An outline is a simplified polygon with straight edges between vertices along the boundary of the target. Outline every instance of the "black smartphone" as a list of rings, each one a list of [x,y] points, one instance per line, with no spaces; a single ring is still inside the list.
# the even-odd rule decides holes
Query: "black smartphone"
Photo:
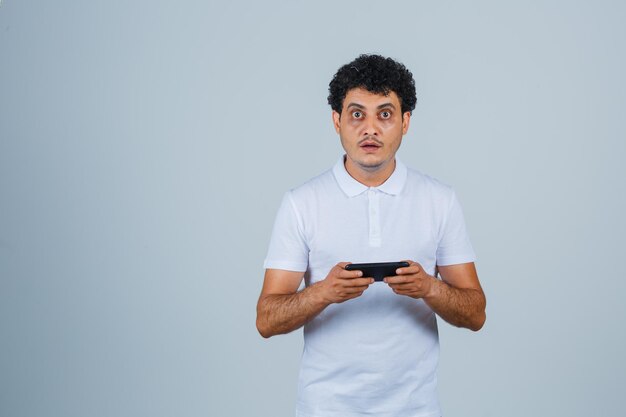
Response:
[[[393,262],[371,263],[354,263],[346,265],[345,270],[359,270],[363,272],[363,277],[373,277],[375,281],[383,281],[384,277],[396,275],[396,269],[409,266],[408,262],[403,261],[401,262]]]

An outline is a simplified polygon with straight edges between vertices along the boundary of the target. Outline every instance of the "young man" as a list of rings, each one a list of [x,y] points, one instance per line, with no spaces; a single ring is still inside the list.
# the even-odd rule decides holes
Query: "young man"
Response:
[[[330,84],[329,100],[334,125],[345,152],[333,168],[286,194],[278,212],[265,264],[265,278],[257,309],[257,328],[263,337],[290,332],[304,325],[305,342],[298,388],[297,417],[352,417],[370,415],[379,417],[440,416],[436,390],[436,368],[438,360],[438,335],[435,314],[456,326],[479,330],[485,321],[485,298],[474,267],[475,256],[467,235],[461,208],[452,189],[432,178],[406,167],[395,155],[406,132],[416,100],[413,76],[401,63],[376,55],[363,55],[339,69]],[[410,266],[396,269],[396,275],[377,282],[358,271],[345,270],[347,263],[367,263],[407,260]],[[303,277],[307,286],[298,292]]]

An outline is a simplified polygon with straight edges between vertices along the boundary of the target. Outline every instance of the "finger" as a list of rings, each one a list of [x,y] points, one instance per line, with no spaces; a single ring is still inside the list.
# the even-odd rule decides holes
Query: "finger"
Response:
[[[406,285],[393,285],[395,286],[390,286],[392,290],[396,291],[397,292],[405,292],[414,291],[414,288],[411,287]]]
[[[346,269],[344,268],[349,264],[351,263],[349,262],[340,262],[335,266],[337,266],[342,269]]]
[[[394,293],[402,295],[403,293],[403,291],[402,290],[395,287],[392,287],[392,289],[394,292]]]
[[[417,293],[414,291],[408,291],[398,290],[394,290],[393,292],[399,295],[405,295],[409,297],[417,297]]]
[[[396,276],[392,276],[386,277],[384,278],[384,282],[390,284],[397,284],[413,282],[413,280],[406,276],[398,275]]]
[[[364,277],[362,278],[344,278],[341,285],[346,286],[354,287],[363,286],[367,287],[368,286],[374,282],[374,278]]]
[[[407,267],[399,268],[396,272],[397,274],[416,273],[423,270],[422,265],[417,262],[410,260],[403,260],[403,262],[406,262],[410,265]],[[417,271],[415,272],[407,272],[407,270],[413,271]],[[402,272],[397,272],[400,271]]]
[[[397,287],[392,287],[393,292],[400,295],[405,295],[406,291],[401,288]]]
[[[346,288],[348,289],[344,289],[338,293],[337,294],[338,297],[345,299],[349,299],[354,298],[361,295],[365,290],[365,288],[356,289],[354,288]]]
[[[396,294],[407,295],[414,296],[412,295],[418,294],[419,291],[415,288],[411,286],[403,285],[395,285],[391,287],[392,289]]]
[[[407,282],[402,282],[404,283],[396,284],[389,284],[390,287],[397,290],[406,290],[410,288],[415,288],[415,286],[413,283]]]
[[[346,298],[347,299],[353,299],[358,297],[362,295],[363,293],[363,291],[359,291],[361,292],[356,292],[348,295]]]
[[[416,284],[413,282],[399,282],[397,283],[388,283],[389,286],[394,287],[400,288],[401,287],[413,286]]]
[[[362,293],[369,287],[367,286],[359,286],[357,287],[348,287],[344,288],[343,292],[346,294],[349,294]]]
[[[396,270],[396,274],[399,275],[415,274],[419,273],[422,269],[421,268],[418,264],[414,264],[407,267],[399,268]]]
[[[346,270],[340,270],[337,275],[338,277],[346,279],[351,279],[358,278],[363,276],[363,272],[359,270],[350,271]]]

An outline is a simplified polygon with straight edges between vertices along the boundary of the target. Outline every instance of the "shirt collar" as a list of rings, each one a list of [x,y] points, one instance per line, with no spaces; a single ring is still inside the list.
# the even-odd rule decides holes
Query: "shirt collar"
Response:
[[[379,190],[391,195],[396,195],[400,193],[406,183],[407,173],[407,168],[396,155],[395,159],[396,166],[392,174],[384,183],[377,187],[369,187],[357,181],[346,171],[344,161],[345,155],[342,155],[333,168],[333,173],[339,186],[348,197],[353,197],[362,193],[370,188]]]

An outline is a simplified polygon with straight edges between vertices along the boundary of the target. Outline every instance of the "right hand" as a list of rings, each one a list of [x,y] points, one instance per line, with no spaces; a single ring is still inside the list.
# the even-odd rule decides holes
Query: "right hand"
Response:
[[[374,279],[369,277],[363,278],[361,271],[348,271],[343,268],[350,262],[340,262],[331,269],[325,279],[317,283],[321,295],[328,304],[335,303],[340,303],[361,296],[366,289],[374,282]]]

